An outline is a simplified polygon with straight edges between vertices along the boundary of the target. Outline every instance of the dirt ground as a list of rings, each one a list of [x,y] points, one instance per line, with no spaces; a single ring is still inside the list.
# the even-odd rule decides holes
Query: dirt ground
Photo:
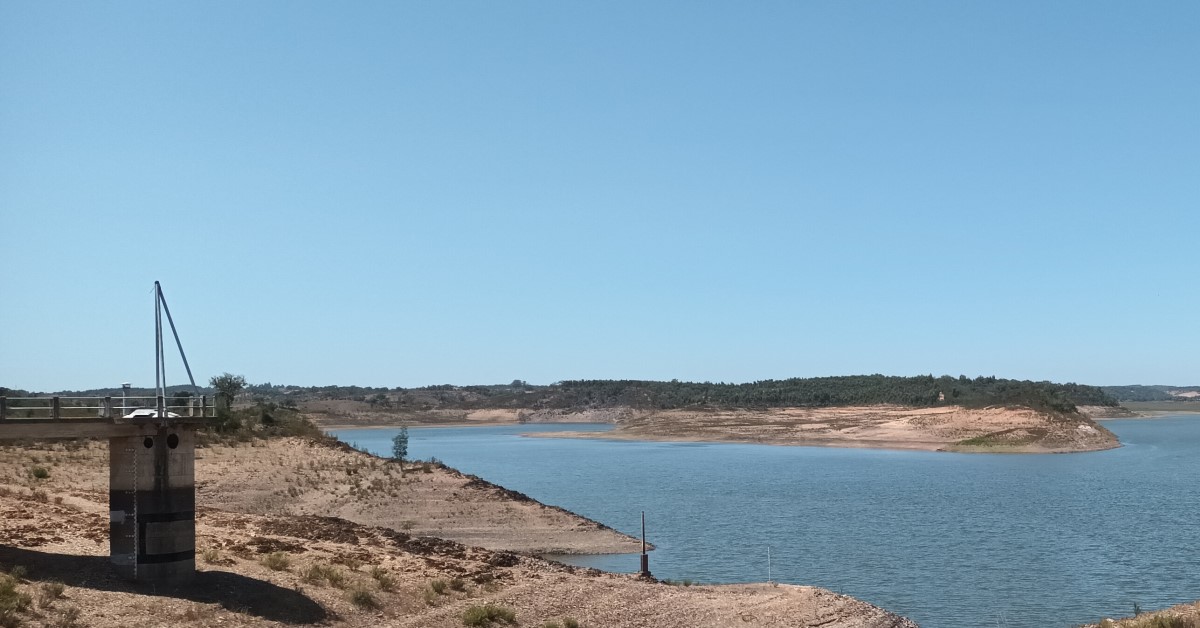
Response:
[[[444,628],[465,626],[464,614],[489,604],[515,615],[515,626],[541,627],[570,618],[587,628],[770,626],[846,628],[909,628],[916,624],[865,603],[821,589],[782,585],[676,586],[568,566],[499,548],[584,549],[599,545],[628,549],[629,539],[589,521],[447,469],[410,466],[402,477],[395,465],[346,448],[297,439],[284,439],[263,444],[205,448],[198,451],[197,579],[185,588],[134,586],[114,576],[108,565],[107,453],[101,444],[71,443],[0,446],[0,570],[16,574],[0,576],[0,611],[6,626],[260,626],[309,625]],[[453,535],[487,542],[492,550],[444,539]],[[3,610],[3,603],[23,597],[18,610]],[[33,477],[37,467],[47,470],[44,478]]]
[[[1089,418],[1062,419],[1032,410],[1001,408],[970,409],[959,407],[912,408],[895,406],[868,407],[747,409],[700,411],[672,410],[635,414],[618,421],[615,431],[603,433],[547,432],[530,435],[542,437],[611,438],[642,440],[738,442],[785,445],[851,447],[997,453],[1054,453],[1101,450],[1120,446],[1113,434]]]

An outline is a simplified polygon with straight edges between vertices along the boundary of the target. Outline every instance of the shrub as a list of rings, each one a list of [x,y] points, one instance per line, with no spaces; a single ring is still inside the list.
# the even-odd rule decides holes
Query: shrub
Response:
[[[54,602],[62,597],[65,587],[63,583],[55,581],[42,583],[38,588],[36,601],[39,608],[49,608]]]
[[[472,606],[465,611],[462,619],[465,626],[488,626],[493,622],[502,621],[509,624],[513,624],[516,620],[514,611],[510,608],[497,606],[491,604],[487,604],[483,606]]]
[[[0,573],[0,626],[19,626],[21,621],[17,614],[24,611],[32,604],[32,598],[27,594],[18,590],[19,577]]]
[[[320,565],[312,564],[300,572],[301,581],[308,584],[312,584],[320,582],[323,578],[323,571]]]
[[[261,559],[261,563],[268,568],[274,571],[284,571],[288,569],[290,565],[290,559],[286,553],[282,552],[273,552],[266,555]]]
[[[33,478],[40,479],[45,479],[49,478],[50,473],[48,469],[40,466],[36,466],[31,469],[31,474]]]
[[[563,620],[563,628],[580,628],[579,622],[575,619],[571,617],[565,617]]]
[[[362,587],[354,587],[348,593],[348,599],[357,607],[361,609],[375,609],[379,608],[379,602],[370,591]]]
[[[445,593],[448,584],[444,581],[439,579],[440,580],[434,580],[430,582],[429,586],[432,591],[439,595],[441,595]]]
[[[220,554],[218,549],[214,548],[207,548],[202,551],[201,555],[204,562],[211,564],[220,562]]]
[[[336,588],[343,588],[345,585],[345,576],[340,570],[333,566],[313,563],[301,573],[301,580],[307,583],[317,583],[324,581]]]
[[[373,566],[370,571],[371,576],[377,583],[380,589],[384,591],[389,591],[393,589],[395,585],[395,581],[393,577],[389,575],[387,571],[378,566]]]
[[[455,591],[461,592],[465,590],[465,582],[461,578],[455,577],[449,581],[449,588]]]

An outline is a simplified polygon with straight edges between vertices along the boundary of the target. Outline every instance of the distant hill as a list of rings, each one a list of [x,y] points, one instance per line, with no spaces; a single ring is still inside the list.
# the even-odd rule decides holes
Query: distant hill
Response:
[[[1101,387],[1105,393],[1121,402],[1179,401],[1200,401],[1200,386],[1137,385],[1128,385],[1126,386],[1107,386]]]

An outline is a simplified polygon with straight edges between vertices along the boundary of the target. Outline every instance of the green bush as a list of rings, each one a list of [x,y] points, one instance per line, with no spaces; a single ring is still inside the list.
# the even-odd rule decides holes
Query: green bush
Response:
[[[429,586],[431,590],[439,595],[444,594],[447,588],[447,584],[445,581],[438,579],[440,580],[434,580],[430,582]]]
[[[493,622],[502,621],[511,625],[516,622],[515,612],[511,608],[496,606],[491,604],[487,604],[483,606],[472,606],[465,611],[462,618],[465,626],[488,626]]]
[[[48,469],[44,467],[38,466],[31,469],[31,474],[33,478],[40,479],[45,479],[49,478],[50,473]]]

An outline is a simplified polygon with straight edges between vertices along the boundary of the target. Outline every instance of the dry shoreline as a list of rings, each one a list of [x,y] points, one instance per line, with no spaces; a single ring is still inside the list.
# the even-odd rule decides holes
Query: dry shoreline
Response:
[[[197,577],[193,584],[179,588],[136,586],[116,578],[108,564],[107,446],[103,443],[35,443],[23,446],[0,445],[0,559],[5,571],[19,566],[25,575],[11,586],[36,602],[14,612],[26,625],[77,625],[76,620],[100,628],[121,628],[128,625],[253,626],[305,625],[364,628],[382,625],[412,628],[460,628],[469,609],[489,605],[514,613],[519,626],[563,625],[571,617],[587,628],[794,626],[833,628],[917,628],[915,623],[864,602],[815,587],[757,584],[684,587],[543,560],[524,551],[562,547],[595,549],[606,544],[627,552],[632,540],[614,530],[440,465],[416,462],[405,467],[333,443],[294,438],[199,448],[197,464]],[[28,471],[36,465],[49,469],[47,477],[37,478]],[[58,585],[57,598],[41,593]],[[472,539],[470,544],[445,539]]]

